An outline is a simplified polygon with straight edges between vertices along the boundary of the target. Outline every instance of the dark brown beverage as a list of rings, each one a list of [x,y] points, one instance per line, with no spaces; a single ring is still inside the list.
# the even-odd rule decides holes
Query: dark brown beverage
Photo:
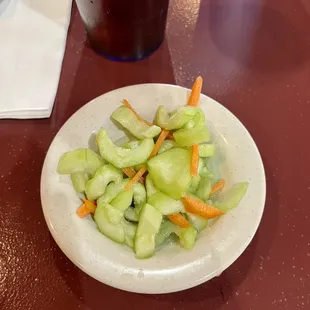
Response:
[[[124,60],[135,60],[140,59],[148,55],[158,48],[164,38],[169,0],[76,0],[81,16],[85,24],[89,40],[92,46],[96,51],[105,56],[113,59]]]

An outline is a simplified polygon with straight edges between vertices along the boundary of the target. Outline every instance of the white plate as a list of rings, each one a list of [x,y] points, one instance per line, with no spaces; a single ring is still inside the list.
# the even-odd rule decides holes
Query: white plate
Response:
[[[111,113],[120,105],[123,98],[127,98],[136,110],[148,120],[152,120],[158,106],[163,103],[171,110],[185,104],[189,94],[188,89],[170,85],[158,84],[146,84],[121,88],[100,96],[78,110],[62,127],[51,144],[44,163],[41,179],[41,196],[43,212],[50,231],[58,245],[71,261],[90,276],[108,285],[124,290],[142,293],[165,293],[183,290],[200,284],[218,275],[235,261],[245,249],[255,234],[262,216],[265,200],[265,176],[262,161],[255,143],[246,129],[235,116],[220,104],[202,94],[200,107],[204,110],[213,137],[218,147],[219,172],[227,182],[227,187],[236,182],[249,181],[250,185],[246,195],[238,207],[216,221],[200,235],[194,248],[188,251],[175,244],[169,244],[155,254],[151,259],[137,261],[132,250],[125,246],[114,243],[99,232],[91,218],[81,219],[75,214],[80,202],[71,185],[69,176],[61,176],[56,173],[57,164],[61,155],[65,152],[92,144],[91,136],[101,127],[106,128],[113,140],[120,139],[123,135],[110,120]]]

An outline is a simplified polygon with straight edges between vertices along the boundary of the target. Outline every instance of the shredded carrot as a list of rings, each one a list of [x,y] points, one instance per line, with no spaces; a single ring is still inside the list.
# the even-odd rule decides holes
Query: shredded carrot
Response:
[[[167,139],[171,140],[175,140],[173,135],[174,134],[170,133],[167,135]]]
[[[139,180],[147,170],[146,165],[144,164],[131,180],[125,187],[125,190],[130,190],[135,183],[139,181]]]
[[[189,195],[185,195],[182,199],[182,203],[184,204],[186,211],[203,217],[207,219],[209,219],[222,215],[223,213],[222,211],[206,203],[195,197]]]
[[[123,168],[122,170],[124,174],[126,174],[129,178],[133,178],[136,174],[136,171],[131,167],[126,167],[128,168]],[[144,179],[143,177],[139,177],[141,178],[137,181],[140,182],[142,184],[144,184]]]
[[[162,130],[155,144],[154,148],[149,157],[150,158],[155,156],[158,152],[162,144],[168,135],[169,133],[170,132],[166,130]]]
[[[84,199],[83,200],[84,204],[86,208],[91,212],[89,213],[93,213],[94,215],[96,208],[96,206],[94,202]]]
[[[151,153],[149,156],[149,158],[151,158],[155,156],[159,150],[163,142],[166,138],[169,133],[170,132],[166,130],[162,130],[160,135],[159,136]],[[125,190],[130,190],[135,183],[140,179],[147,170],[145,163],[135,175],[129,183],[125,186]]]
[[[76,212],[79,217],[82,218],[86,216],[91,213],[89,209],[84,205],[86,204],[82,204],[77,210]]]
[[[181,214],[179,213],[175,213],[177,214],[169,214],[168,217],[170,220],[170,221],[179,226],[185,228],[189,227],[190,225],[186,218]]]
[[[131,110],[139,120],[146,124],[150,126],[154,125],[153,124],[144,119],[137,113],[126,99],[123,99],[123,104]]]
[[[198,144],[193,144],[195,145],[192,145],[191,165],[190,167],[191,169],[191,176],[197,176],[198,172],[199,156],[199,148]]]
[[[199,100],[202,87],[203,80],[201,76],[199,76],[195,81],[192,87],[191,93],[187,104],[190,106],[192,106],[197,107],[199,104]]]
[[[211,190],[210,195],[212,195],[224,187],[225,183],[225,181],[223,180],[221,180],[217,182],[212,186]]]

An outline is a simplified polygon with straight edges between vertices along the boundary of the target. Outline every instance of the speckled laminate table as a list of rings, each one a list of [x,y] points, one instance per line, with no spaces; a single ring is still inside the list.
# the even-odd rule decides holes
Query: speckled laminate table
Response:
[[[99,56],[87,47],[82,22],[74,6],[59,88],[53,113],[50,119],[42,120],[12,121],[0,120],[1,159],[0,165],[0,308],[5,310],[36,309],[48,310],[103,309],[130,309],[191,310],[220,309],[229,310],[310,309],[310,149],[309,145],[310,129],[310,1],[304,0],[171,0],[166,40],[157,52],[147,59],[136,63],[114,63]],[[234,113],[247,127],[255,139],[263,157],[267,178],[267,202],[262,222],[254,240],[241,257],[219,277],[196,288],[175,294],[150,296],[127,293],[106,286],[92,279],[74,266],[62,253],[49,234],[41,209],[39,189],[41,167],[49,145],[58,130],[70,115],[94,97],[113,89],[132,84],[151,82],[172,83],[190,87],[196,75],[202,75],[205,81],[203,92],[219,101]]]

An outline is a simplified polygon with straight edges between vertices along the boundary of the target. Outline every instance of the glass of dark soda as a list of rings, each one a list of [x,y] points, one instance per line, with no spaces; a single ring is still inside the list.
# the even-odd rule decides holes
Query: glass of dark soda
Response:
[[[90,44],[99,53],[111,59],[118,60],[137,60],[146,57],[158,48],[164,39],[169,0],[76,0],[77,5],[81,16],[84,22]]]

